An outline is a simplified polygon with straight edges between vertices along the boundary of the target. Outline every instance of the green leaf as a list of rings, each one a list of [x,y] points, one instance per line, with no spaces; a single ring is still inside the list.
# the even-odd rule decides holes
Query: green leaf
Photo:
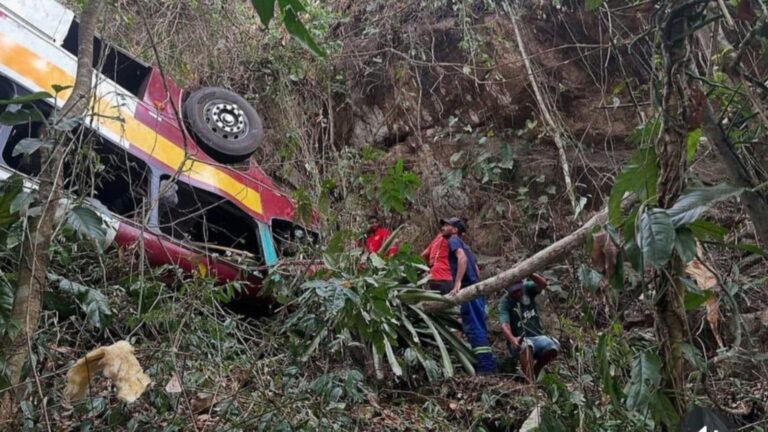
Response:
[[[741,193],[745,189],[722,183],[718,185],[709,187],[696,187],[690,188],[684,191],[672,207],[667,210],[672,220],[673,225],[677,227],[691,223],[697,220],[701,214],[708,210],[711,206],[720,201]]]
[[[691,344],[684,341],[681,346],[684,357],[693,365],[699,370],[703,372],[706,368],[706,362],[701,353],[698,349]]]
[[[291,9],[297,13],[306,12],[306,10],[300,0],[279,0],[280,7],[283,12],[287,9]]]
[[[599,8],[605,1],[606,0],[586,0],[585,5],[586,10],[589,11],[593,11]]]
[[[12,156],[26,155],[30,155],[39,149],[43,145],[43,141],[38,138],[24,138],[17,144],[13,147]]]
[[[283,24],[290,35],[301,45],[320,58],[324,58],[326,54],[324,50],[320,48],[298,17],[298,13],[303,12],[303,8],[296,0],[278,0],[283,14]]]
[[[68,85],[62,86],[57,84],[53,84],[51,87],[54,91],[57,94],[63,91],[73,88],[73,86],[72,85]]]
[[[45,119],[40,112],[33,110],[20,109],[16,111],[5,111],[0,114],[0,124],[11,126],[33,122],[43,121]]]
[[[94,211],[86,206],[78,205],[71,208],[68,214],[67,220],[69,225],[77,232],[84,236],[92,239],[100,243],[105,241],[107,231],[103,224],[102,218]]]
[[[602,279],[602,275],[590,267],[586,265],[582,264],[578,270],[578,277],[582,285],[593,293],[597,292],[597,290]]]
[[[270,22],[274,15],[275,0],[251,0],[254,8],[259,16],[261,22],[265,27],[269,26]]]
[[[613,343],[613,338],[610,331],[605,331],[600,337],[598,342],[596,355],[598,359],[597,368],[600,374],[601,382],[603,387],[603,391],[610,396],[612,402],[615,404],[619,403],[621,394],[616,381],[611,374],[611,368],[609,352],[609,348]]]
[[[377,253],[373,253],[369,255],[369,259],[374,268],[381,269],[386,267],[386,263]]]
[[[404,169],[404,161],[398,160],[394,167],[389,168],[386,175],[380,180],[378,194],[379,201],[382,207],[389,210],[393,210],[399,213],[405,213],[405,202],[412,199],[420,185],[420,179],[412,172]]]
[[[408,289],[406,290],[402,290],[397,293],[397,298],[401,301],[408,304],[413,304],[425,301],[435,301],[447,303],[452,303],[450,299],[439,293],[435,292],[418,289]]]
[[[676,430],[679,419],[674,407],[671,402],[665,394],[661,392],[656,392],[649,400],[651,414],[654,420],[658,424],[664,424],[667,426],[667,430]]]
[[[454,368],[446,347],[439,333],[431,319],[421,310],[412,306],[408,306],[419,315],[428,327],[432,334],[440,350],[444,374],[447,379],[454,375]]]
[[[18,209],[14,209],[14,203],[19,196],[23,194],[23,180],[19,175],[14,175],[3,182],[0,188],[0,228],[7,228],[14,224],[19,218]]]
[[[696,220],[695,222],[688,224],[687,228],[691,230],[695,238],[701,240],[712,240],[722,242],[728,231],[727,229],[717,224],[703,220]]]
[[[640,149],[629,161],[620,174],[618,174],[610,193],[608,205],[609,213],[609,222],[614,226],[619,226],[621,217],[621,201],[626,193],[637,193],[640,202],[648,200],[656,195],[656,184],[659,176],[655,150],[651,147],[648,148]]]
[[[21,104],[43,100],[54,97],[52,95],[46,92],[37,92],[27,95],[5,100],[0,100],[0,105]]]
[[[3,274],[0,282],[0,325],[4,325],[4,322],[10,320],[14,299],[14,292],[13,288]],[[0,334],[2,334],[1,329]]]
[[[675,241],[675,230],[668,214],[662,209],[650,209],[642,214],[638,223],[637,232],[637,244],[641,251],[645,265],[649,265],[655,268],[659,268],[668,262],[671,256]]]
[[[401,367],[396,357],[392,346],[390,342],[385,337],[384,342],[385,351],[388,361],[393,372],[397,376],[402,376],[403,372]]]
[[[650,352],[646,351],[637,355],[632,366],[630,380],[627,386],[627,397],[625,402],[627,409],[641,411],[647,408],[650,402],[651,397],[658,387],[661,377],[660,373],[661,363],[658,356]]]
[[[49,278],[59,281],[59,289],[74,296],[80,302],[82,310],[86,313],[87,320],[95,328],[102,329],[108,325],[112,314],[107,297],[103,295],[100,291],[69,280],[65,278],[49,274]]]
[[[697,151],[699,142],[702,135],[702,131],[699,127],[693,131],[689,132],[687,138],[687,151],[686,156],[688,162],[691,162],[695,156]]]
[[[696,242],[693,233],[690,229],[684,227],[676,229],[675,245],[675,249],[683,261],[684,265],[693,260],[696,256]]]
[[[49,122],[53,124],[54,129],[65,132],[70,131],[74,129],[80,125],[84,119],[84,116],[67,117],[63,117],[57,116]]]
[[[696,292],[689,290],[685,292],[684,299],[684,303],[686,311],[691,311],[697,309],[713,296],[712,291],[700,291]]]

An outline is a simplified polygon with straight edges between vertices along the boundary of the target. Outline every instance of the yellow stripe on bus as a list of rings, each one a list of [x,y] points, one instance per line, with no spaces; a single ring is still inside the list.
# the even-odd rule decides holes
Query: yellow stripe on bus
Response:
[[[99,115],[97,119],[100,125],[161,162],[175,169],[181,168],[183,173],[194,179],[225,192],[256,213],[263,214],[260,194],[227,174],[217,167],[185,158],[184,150],[134,118],[131,114],[120,108],[115,106],[108,100],[97,95],[94,97],[93,112]],[[21,76],[34,83],[44,90],[53,94],[53,85],[66,86],[73,85],[74,77],[64,70],[40,57],[30,50],[0,33],[0,62]],[[72,91],[66,90],[58,94],[64,98],[68,98]]]

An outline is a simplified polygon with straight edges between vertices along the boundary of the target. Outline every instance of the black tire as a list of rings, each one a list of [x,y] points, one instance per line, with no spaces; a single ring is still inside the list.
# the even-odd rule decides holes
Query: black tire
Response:
[[[194,135],[199,146],[203,148],[206,153],[219,162],[226,163],[236,163],[248,159],[259,146],[263,138],[263,123],[255,109],[241,96],[231,91],[221,88],[206,87],[192,93],[183,104],[183,112],[188,127]]]

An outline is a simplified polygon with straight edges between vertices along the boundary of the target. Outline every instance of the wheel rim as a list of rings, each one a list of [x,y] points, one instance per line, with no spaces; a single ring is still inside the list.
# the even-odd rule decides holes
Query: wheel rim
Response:
[[[237,140],[245,136],[249,131],[250,126],[245,114],[236,104],[221,100],[214,100],[204,106],[204,115],[206,123],[212,132],[225,139],[231,141]]]

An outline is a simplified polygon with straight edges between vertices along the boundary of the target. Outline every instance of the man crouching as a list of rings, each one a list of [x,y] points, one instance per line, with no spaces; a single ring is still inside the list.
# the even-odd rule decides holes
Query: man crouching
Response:
[[[533,382],[545,365],[552,361],[557,355],[560,349],[559,343],[555,338],[543,335],[536,307],[535,298],[547,285],[546,278],[535,272],[530,278],[514,283],[506,289],[507,293],[502,298],[498,307],[499,317],[510,354],[514,358],[519,357],[521,370],[529,382]]]

